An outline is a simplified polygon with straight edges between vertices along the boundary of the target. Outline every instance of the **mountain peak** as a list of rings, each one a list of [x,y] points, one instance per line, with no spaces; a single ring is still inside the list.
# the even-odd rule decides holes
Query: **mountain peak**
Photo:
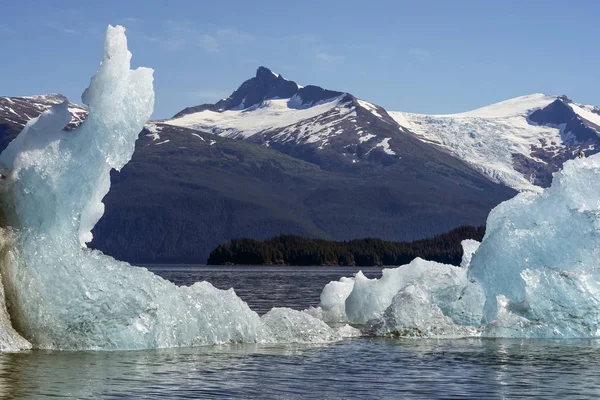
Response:
[[[271,80],[276,79],[284,79],[281,75],[274,72],[270,69],[266,67],[262,66],[259,66],[256,72],[255,78],[260,79],[267,79]]]
[[[322,88],[318,86],[309,85],[305,87],[301,86],[266,67],[259,66],[254,77],[246,80],[227,98],[220,101],[214,104],[205,104],[189,107],[176,114],[173,118],[175,119],[190,114],[203,111],[222,112],[228,110],[242,110],[260,104],[266,100],[283,99],[290,99],[290,107],[310,107],[311,105],[337,97],[343,94],[342,92],[333,91]]]
[[[573,101],[566,95],[565,94],[557,96],[557,100],[558,99],[566,103],[573,103]]]

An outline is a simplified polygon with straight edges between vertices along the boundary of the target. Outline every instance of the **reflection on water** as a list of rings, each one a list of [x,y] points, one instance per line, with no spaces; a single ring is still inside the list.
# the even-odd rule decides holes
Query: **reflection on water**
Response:
[[[302,346],[298,345],[281,346],[233,345],[185,349],[115,352],[33,352],[0,355],[0,385],[4,398],[40,398],[57,396],[72,398],[115,398],[138,397],[153,399],[166,398],[341,398],[487,398],[545,397],[560,398],[579,396],[593,398],[600,396],[599,367],[598,354],[600,347],[597,341],[543,341],[483,340],[355,339],[327,345]]]
[[[248,266],[180,266],[148,266],[151,271],[179,285],[190,285],[198,281],[207,281],[220,289],[234,288],[238,296],[248,303],[250,307],[261,315],[274,307],[288,307],[300,310],[319,305],[320,293],[325,285],[334,280],[338,280],[343,276],[351,277],[360,270],[369,278],[377,278],[381,277],[382,268],[376,267],[270,267]]]
[[[524,397],[561,398],[599,398],[600,341],[486,340],[473,339],[453,340],[361,338],[323,345],[235,345],[143,351],[83,352],[57,352],[35,351],[0,355],[0,397],[12,399],[41,398],[121,399],[134,397],[151,399],[244,398],[268,399],[273,398],[470,398],[499,399]],[[261,314],[274,306],[286,306],[299,309],[318,304],[321,288],[331,280],[354,273],[353,269],[303,267],[299,268],[219,267],[192,268],[179,266],[173,269],[153,268],[157,273],[179,284],[189,285],[198,280],[207,280],[220,288],[234,287],[239,295]],[[374,268],[367,271],[369,277],[379,277],[382,270]]]

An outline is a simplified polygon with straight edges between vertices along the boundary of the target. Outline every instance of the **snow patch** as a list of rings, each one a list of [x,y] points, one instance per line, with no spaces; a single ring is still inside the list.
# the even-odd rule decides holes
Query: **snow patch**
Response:
[[[538,163],[544,162],[531,153],[533,148],[540,148],[547,153],[556,153],[567,144],[574,142],[574,136],[569,132],[564,132],[564,126],[540,126],[530,123],[528,117],[532,111],[545,107],[557,99],[557,97],[535,94],[505,101],[465,113],[441,115],[427,115],[399,112],[389,112],[390,116],[402,127],[416,134],[422,141],[439,145],[465,161],[495,181],[520,191],[530,191],[539,192],[540,188],[513,167],[514,154],[518,154]],[[583,108],[573,105],[573,110],[591,118]]]
[[[280,99],[266,100],[260,107],[243,110],[227,110],[222,112],[204,111],[185,115],[175,119],[163,121],[167,124],[194,129],[201,129],[210,131],[224,137],[246,139],[258,133],[284,128],[318,116],[327,112],[340,105],[340,98],[335,98],[330,101],[314,105],[305,109],[289,108],[287,99]]]
[[[152,138],[153,141],[159,140],[160,138],[159,132],[160,133],[162,129],[162,128],[157,125],[152,123],[149,123],[145,125],[145,127],[150,133],[148,136]]]
[[[590,106],[586,106],[573,103],[568,104],[577,115],[586,120],[599,127],[600,127],[600,115],[592,111],[597,108]]]
[[[396,154],[391,148],[389,144],[389,140],[392,138],[386,138],[381,141],[381,142],[377,144],[370,150],[365,154],[367,155],[377,148],[382,148],[383,151],[387,154],[392,155],[396,155]]]
[[[383,115],[379,114],[377,106],[364,100],[358,99],[357,100],[360,105],[361,106],[369,111],[374,115],[379,118],[383,119]]]
[[[376,135],[370,134],[365,134],[367,135],[361,136],[359,138],[359,142],[362,143],[366,142],[372,139],[372,138],[376,137]],[[362,132],[361,130],[360,132]]]
[[[503,118],[507,117],[529,115],[531,111],[543,108],[547,106],[556,100],[556,96],[550,96],[540,93],[517,97],[463,113],[439,115],[437,116],[456,117],[468,117],[491,118]]]

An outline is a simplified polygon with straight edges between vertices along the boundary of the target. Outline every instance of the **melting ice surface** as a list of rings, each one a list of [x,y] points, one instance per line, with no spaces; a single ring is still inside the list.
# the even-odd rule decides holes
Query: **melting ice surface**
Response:
[[[600,155],[565,163],[564,170],[555,175],[553,185],[541,194],[523,193],[490,212],[484,242],[464,241],[464,262],[458,267],[417,259],[405,266],[384,270],[381,279],[368,279],[362,274],[332,282],[324,288],[319,307],[302,312],[276,307],[261,317],[231,290],[218,290],[205,281],[181,288],[147,271],[86,248],[93,226],[103,214],[102,198],[110,188],[109,171],[122,168],[133,155],[135,140],[153,109],[152,69],[132,70],[123,27],[108,27],[102,64],[82,97],[90,109],[86,121],[72,132],[62,131],[70,119],[66,103],[58,105],[29,123],[0,156],[0,163],[7,178],[2,183],[2,211],[9,228],[3,229],[0,248],[2,283],[0,293],[0,350],[11,351],[30,347],[58,349],[126,349],[191,346],[233,342],[325,342],[359,334],[450,337],[465,336],[540,337],[600,337],[600,276],[598,269],[600,242]],[[333,324],[354,324],[360,331],[347,325],[334,330]]]

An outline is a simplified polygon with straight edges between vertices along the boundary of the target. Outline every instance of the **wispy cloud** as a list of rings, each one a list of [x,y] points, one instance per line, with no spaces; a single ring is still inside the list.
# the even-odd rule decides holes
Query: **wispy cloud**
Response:
[[[431,52],[425,49],[416,48],[412,48],[408,50],[407,54],[417,59],[418,60],[423,61],[429,59],[431,56]]]
[[[319,35],[311,34],[300,34],[296,35],[291,35],[282,37],[281,40],[283,40],[287,42],[295,43],[314,44],[320,42],[321,39]]]
[[[170,50],[176,50],[191,49],[198,47],[209,53],[217,53],[225,50],[230,47],[234,47],[246,44],[255,38],[251,35],[233,28],[220,28],[214,31],[209,32],[197,29],[193,24],[188,21],[178,21],[168,20],[162,34],[152,35],[144,35],[145,40],[156,43]]]
[[[188,92],[188,96],[194,98],[204,100],[217,100],[225,98],[229,96],[229,92],[225,90],[215,90],[210,89],[206,90]]]
[[[6,25],[0,25],[0,33],[7,34],[12,34],[16,33],[16,31],[8,26]]]
[[[319,52],[315,53],[315,59],[320,63],[328,65],[337,64],[341,63],[345,61],[345,56],[341,55],[337,55],[324,52]]]
[[[125,17],[121,19],[125,22],[132,23],[137,23],[142,22],[142,19],[135,17]]]
[[[219,52],[222,48],[222,44],[214,36],[206,34],[200,34],[195,37],[195,40],[206,52],[213,53]]]
[[[198,43],[205,51],[213,53],[215,52],[219,52],[225,48],[231,46],[239,46],[247,43],[253,40],[253,36],[239,31],[235,29],[230,28],[226,29],[219,29],[215,32],[210,34],[191,31],[192,37],[193,39],[194,35]]]
[[[168,50],[174,51],[181,50],[185,48],[187,43],[185,39],[170,38],[164,37],[152,36],[144,35],[140,35],[140,38],[145,41],[156,44]]]
[[[59,32],[69,35],[79,35],[81,32],[77,30],[70,27],[67,27],[63,25],[56,22],[46,22],[44,25],[48,28],[52,29]]]

